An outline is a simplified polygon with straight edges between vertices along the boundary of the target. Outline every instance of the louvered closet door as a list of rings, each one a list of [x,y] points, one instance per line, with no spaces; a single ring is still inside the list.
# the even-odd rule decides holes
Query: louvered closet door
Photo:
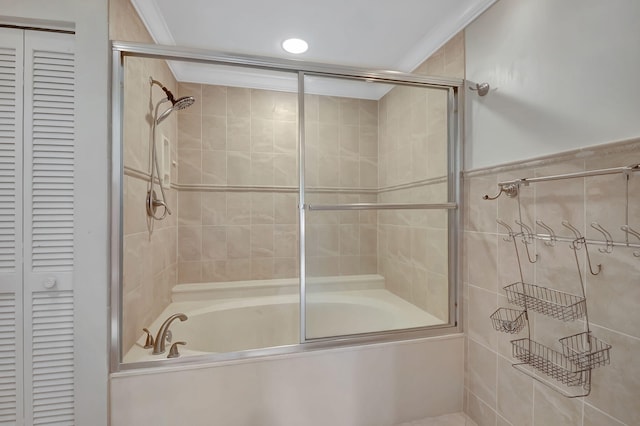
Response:
[[[23,367],[22,336],[23,323],[22,262],[22,174],[23,107],[22,96],[23,70],[23,31],[0,28],[0,424],[22,424]]]
[[[25,69],[24,86],[24,233],[25,365],[25,423],[35,425],[46,424],[69,425],[74,424],[74,319],[73,275],[74,253],[74,146],[75,142],[74,71],[74,37],[69,35],[26,31],[24,42]]]

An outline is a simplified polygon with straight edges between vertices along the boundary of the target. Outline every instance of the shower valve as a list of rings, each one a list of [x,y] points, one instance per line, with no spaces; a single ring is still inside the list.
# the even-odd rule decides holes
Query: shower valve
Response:
[[[165,202],[157,198],[155,191],[150,190],[147,194],[147,198],[146,203],[147,214],[157,220],[161,220],[165,218],[167,214],[172,215],[171,211]],[[161,216],[157,216],[156,213],[158,207],[163,207],[164,210]]]

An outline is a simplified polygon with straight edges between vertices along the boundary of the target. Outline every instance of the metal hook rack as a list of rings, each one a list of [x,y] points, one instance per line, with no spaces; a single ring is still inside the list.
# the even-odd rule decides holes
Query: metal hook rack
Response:
[[[601,245],[606,247],[601,252],[609,254],[613,253],[613,248],[617,247],[640,248],[640,243],[622,242],[611,240],[600,240],[588,239],[583,236],[578,229],[567,221],[562,221],[567,229],[571,230],[572,236],[563,236],[556,234],[552,228],[547,225],[543,221],[538,219],[535,223],[543,228],[548,233],[536,233],[528,234],[527,237],[542,241],[548,246],[553,247],[558,242],[566,242],[570,243],[574,242],[578,245],[585,244],[599,246]],[[640,240],[640,233],[634,230],[627,225],[623,225],[619,228]],[[502,225],[506,225],[502,220],[498,219],[498,223]],[[602,228],[605,234],[611,235],[606,229]],[[513,233],[516,237],[522,235],[519,233]],[[640,250],[636,256],[640,258]],[[610,249],[607,251],[606,246]]]
[[[602,253],[611,254],[616,247],[640,248],[640,244],[630,242],[629,234],[640,240],[640,232],[636,231],[627,223],[622,225],[620,229],[625,232],[626,237],[624,242],[615,241],[610,232],[596,222],[592,222],[590,226],[604,236],[602,240],[587,239],[581,235],[577,228],[565,221],[561,223],[573,233],[573,237],[562,237],[555,234],[551,228],[540,220],[536,220],[536,224],[543,228],[549,234],[541,234],[532,232],[530,227],[523,223],[522,218],[519,193],[520,184],[527,186],[532,183],[595,176],[618,174],[623,174],[627,183],[626,204],[628,222],[629,199],[628,186],[628,180],[633,173],[640,171],[640,164],[635,164],[628,166],[595,170],[557,175],[528,178],[522,178],[498,183],[499,191],[495,196],[483,195],[483,200],[497,200],[503,193],[512,198],[516,198],[518,202],[519,218],[516,222],[521,228],[525,244],[530,244],[534,238],[544,241],[545,246],[553,247],[557,241],[566,241],[580,246],[584,244],[605,246],[597,250]],[[529,261],[533,263],[537,262],[538,254],[532,260],[527,246],[525,245]],[[634,257],[640,258],[640,250],[632,252]],[[599,264],[597,272],[590,266],[590,273],[598,273],[601,268]]]

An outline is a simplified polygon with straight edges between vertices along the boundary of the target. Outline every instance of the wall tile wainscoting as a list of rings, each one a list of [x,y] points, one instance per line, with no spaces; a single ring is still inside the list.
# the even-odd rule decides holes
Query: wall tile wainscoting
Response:
[[[590,275],[584,249],[580,254],[581,268],[586,287],[588,313],[592,334],[612,345],[610,365],[592,371],[592,393],[586,398],[568,399],[512,368],[513,359],[510,340],[524,337],[526,330],[514,335],[499,333],[492,328],[489,316],[498,306],[515,307],[507,302],[503,287],[520,280],[512,242],[505,241],[507,231],[495,221],[499,219],[518,228],[514,221],[519,219],[518,200],[503,195],[494,201],[482,199],[485,194],[496,195],[499,181],[626,166],[640,163],[640,140],[583,149],[542,159],[466,173],[465,193],[466,197],[464,300],[467,336],[466,390],[467,413],[480,424],[494,424],[496,418],[514,425],[537,424],[612,424],[637,424],[640,420],[640,408],[637,403],[640,392],[640,368],[635,360],[640,352],[640,311],[636,308],[640,297],[640,259],[633,254],[639,250],[631,247],[613,247],[611,254],[598,251],[603,246],[589,245],[592,266],[603,265],[599,275]],[[627,180],[625,174],[587,177],[520,185],[522,222],[535,227],[537,233],[549,233],[535,223],[540,219],[560,236],[572,237],[571,231],[562,226],[562,221],[569,221],[588,239],[603,240],[602,234],[589,225],[595,221],[611,233],[614,241],[625,242],[626,236],[619,226],[626,224],[638,228],[640,215],[640,175],[631,172],[628,182],[629,201],[627,210]],[[539,240],[530,249],[539,256],[535,263],[529,263],[522,249],[525,282],[559,289],[572,294],[580,294],[580,282],[570,243],[559,241],[552,247]],[[529,314],[533,339],[551,347],[559,347],[557,338],[581,332],[585,322],[562,322],[544,316]],[[630,235],[629,242],[638,243],[634,237]]]

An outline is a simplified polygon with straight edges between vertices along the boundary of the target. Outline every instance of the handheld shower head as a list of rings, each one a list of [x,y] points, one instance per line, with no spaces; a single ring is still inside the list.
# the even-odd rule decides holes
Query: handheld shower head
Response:
[[[187,96],[176,99],[171,91],[158,81],[150,78],[151,85],[155,84],[159,86],[165,93],[167,97],[166,99],[160,102],[161,103],[168,100],[172,103],[172,106],[163,112],[156,120],[156,124],[158,124],[165,119],[175,110],[181,110],[189,107],[195,102],[195,98],[191,96]]]
[[[189,107],[195,103],[195,98],[191,96],[185,96],[173,101],[173,108],[177,110],[180,110],[185,109]]]
[[[194,98],[190,96],[186,96],[172,101],[173,105],[163,112],[156,120],[156,124],[158,124],[168,117],[174,110],[181,110],[189,107],[195,102]]]

